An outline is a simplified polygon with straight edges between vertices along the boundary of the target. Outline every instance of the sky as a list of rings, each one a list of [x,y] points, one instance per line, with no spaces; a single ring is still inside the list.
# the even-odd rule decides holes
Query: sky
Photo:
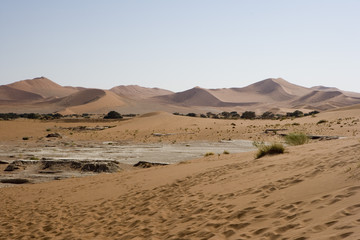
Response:
[[[146,87],[157,87],[179,92],[196,86],[212,88],[243,87],[261,80],[280,77],[292,83],[308,87],[320,85],[339,88],[343,90],[360,92],[360,1],[355,0],[213,0],[72,0],[50,1],[46,0],[0,0],[0,85],[7,84],[21,80],[44,76],[61,85],[108,89],[120,85],[138,85]]]

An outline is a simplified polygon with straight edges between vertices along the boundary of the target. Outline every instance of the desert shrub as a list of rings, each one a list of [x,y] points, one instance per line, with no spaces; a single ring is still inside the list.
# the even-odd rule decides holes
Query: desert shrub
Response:
[[[305,115],[303,116],[313,116],[313,117],[317,114],[321,112],[317,111],[312,111],[308,113],[303,114]]]
[[[273,143],[269,145],[267,145],[263,142],[254,142],[253,145],[258,148],[258,151],[255,156],[256,159],[260,158],[266,155],[271,155],[280,154],[284,153],[285,149],[285,147],[280,143]]]
[[[38,119],[42,116],[40,114],[34,113],[31,113],[27,114],[23,114],[24,116],[23,115],[24,118],[33,119]]]
[[[104,119],[119,119],[123,118],[120,113],[119,113],[115,111],[110,111],[106,116],[105,114]]]
[[[291,133],[285,136],[285,142],[289,145],[301,145],[307,143],[309,140],[308,136],[306,134],[302,133]]]
[[[304,115],[304,113],[302,111],[298,110],[295,111],[291,113],[292,112],[288,112],[287,115],[286,113],[287,117],[303,117]]]
[[[256,118],[256,116],[255,112],[251,111],[244,111],[246,112],[242,113],[241,118],[246,119],[252,119]]]
[[[262,119],[271,119],[275,117],[275,116],[272,112],[268,111],[266,112],[264,112],[261,116]]]
[[[224,150],[223,154],[230,154],[230,152],[226,150]]]
[[[240,118],[240,116],[236,111],[232,111],[231,113],[230,111],[230,117],[234,119],[236,119]]]
[[[221,115],[225,118],[229,118],[230,117],[230,113],[226,111],[222,112]]]
[[[205,157],[210,156],[215,154],[213,152],[209,152],[204,155]]]
[[[196,117],[196,113],[188,113],[186,116],[192,117]]]
[[[320,120],[316,123],[319,124],[320,124],[328,122],[328,121],[323,119],[321,120]]]

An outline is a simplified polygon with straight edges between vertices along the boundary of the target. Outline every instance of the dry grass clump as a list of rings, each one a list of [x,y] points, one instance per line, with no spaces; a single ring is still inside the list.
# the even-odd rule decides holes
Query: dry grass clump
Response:
[[[215,155],[213,152],[209,152],[204,155],[205,157]]]
[[[323,120],[319,120],[317,123],[317,125],[329,122],[327,120],[321,119]]]
[[[309,139],[307,135],[303,133],[290,133],[283,138],[285,138],[285,142],[289,145],[294,145],[292,146],[298,145],[302,145],[306,143],[308,143]]]
[[[266,155],[268,155],[283,154],[285,151],[285,147],[280,143],[273,143],[269,145],[267,145],[263,142],[254,142],[253,145],[258,148],[258,151],[255,156],[256,159],[260,158]]]

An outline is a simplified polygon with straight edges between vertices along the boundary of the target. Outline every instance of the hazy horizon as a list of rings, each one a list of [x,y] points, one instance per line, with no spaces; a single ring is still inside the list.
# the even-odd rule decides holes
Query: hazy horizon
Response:
[[[139,85],[145,87],[156,87],[178,92],[197,86],[205,88],[218,88],[243,87],[268,78],[282,78],[294,84],[309,87],[321,85],[349,91],[360,92],[358,65],[360,61],[360,33],[358,29],[360,2],[352,0],[340,1],[209,1],[105,1],[70,1],[52,2],[43,0],[25,1],[16,1],[4,0],[0,9],[0,24],[2,31],[0,65],[0,86],[21,80],[44,76],[63,86],[76,86],[106,89],[120,85]]]

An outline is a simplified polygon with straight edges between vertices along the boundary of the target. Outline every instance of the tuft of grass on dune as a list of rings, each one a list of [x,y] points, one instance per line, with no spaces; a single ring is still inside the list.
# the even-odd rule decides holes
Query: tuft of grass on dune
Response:
[[[285,147],[280,143],[273,143],[269,145],[267,145],[263,142],[253,142],[253,145],[258,148],[258,152],[256,153],[255,158],[258,159],[264,156],[269,155],[283,154],[285,151]]]
[[[307,135],[303,133],[290,133],[284,137],[285,139],[286,144],[294,146],[297,145],[302,145],[306,143],[308,143],[309,139]]]

